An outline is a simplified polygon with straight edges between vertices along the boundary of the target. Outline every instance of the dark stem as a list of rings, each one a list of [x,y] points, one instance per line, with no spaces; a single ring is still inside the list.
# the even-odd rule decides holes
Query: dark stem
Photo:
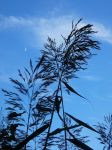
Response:
[[[28,91],[27,95],[29,99],[29,108],[28,117],[27,126],[26,133],[26,137],[27,139],[29,128],[30,120],[31,114],[31,110],[32,98],[34,90],[35,83],[34,81],[32,87],[32,91],[31,96]],[[33,73],[31,77],[33,80]],[[26,150],[26,146],[25,144],[25,148]],[[28,86],[28,88],[29,88],[29,87]]]
[[[45,144],[43,150],[46,150],[47,145],[50,134],[51,124],[52,126],[53,117],[55,109],[55,102],[54,100],[53,109],[53,110],[51,114],[51,117],[48,130],[46,139]],[[59,81],[57,90],[56,91],[56,96],[54,97],[57,97],[60,85],[60,81]]]
[[[60,88],[62,101],[62,105],[63,117],[64,124],[64,128],[66,128],[65,115],[64,107],[63,96],[61,83],[60,81]],[[67,150],[67,141],[66,138],[67,140],[67,135],[66,130],[64,130],[65,136],[65,150]]]
[[[62,103],[63,119],[64,121],[64,127],[66,127],[65,119],[65,115],[64,106],[63,100],[62,87],[61,82],[62,76],[64,69],[63,67],[60,71],[60,67],[58,63],[59,61],[57,59],[57,53],[55,56],[55,59],[57,67],[59,80],[59,88],[61,93]],[[66,142],[67,137],[66,130],[64,130],[65,136],[65,150],[67,150],[67,140]],[[62,64],[62,66],[63,66],[63,65]]]

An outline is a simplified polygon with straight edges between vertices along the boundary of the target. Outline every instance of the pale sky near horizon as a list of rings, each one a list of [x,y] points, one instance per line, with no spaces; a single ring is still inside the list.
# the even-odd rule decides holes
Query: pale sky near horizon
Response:
[[[75,79],[70,83],[75,89],[89,100],[91,104],[72,94],[70,98],[67,96],[65,99],[65,107],[66,111],[72,114],[78,118],[92,125],[96,124],[98,122],[102,122],[104,115],[107,115],[112,112],[112,1],[110,0],[96,0],[92,1],[88,0],[83,1],[79,0],[40,0],[42,1],[36,0],[0,0],[0,88],[8,88],[10,85],[8,78],[17,76],[17,69],[22,69],[23,67],[28,65],[30,58],[37,59],[40,54],[40,49],[42,49],[45,42],[46,42],[47,36],[57,39],[55,40],[60,43],[62,40],[60,35],[67,35],[71,29],[71,24],[72,20],[77,21],[81,18],[83,18],[82,23],[90,23],[94,25],[94,30],[98,31],[95,37],[100,43],[101,49],[100,51],[96,51],[97,55],[92,57],[88,62],[87,70],[78,72],[77,74],[80,79]],[[102,150],[101,144],[95,144],[96,141],[94,137],[98,136],[95,134],[90,144],[95,150]],[[92,134],[92,132],[89,133]]]

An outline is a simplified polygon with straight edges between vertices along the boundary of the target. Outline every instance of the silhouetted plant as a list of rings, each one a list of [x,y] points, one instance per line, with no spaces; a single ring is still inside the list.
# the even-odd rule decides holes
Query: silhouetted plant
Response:
[[[71,148],[76,149],[92,150],[86,143],[88,138],[80,135],[83,126],[95,132],[97,132],[95,129],[84,122],[65,112],[64,103],[64,95],[66,91],[69,95],[71,92],[84,99],[87,99],[80,94],[73,88],[69,85],[69,81],[74,78],[76,78],[76,72],[82,69],[82,70],[86,69],[87,61],[93,54],[91,51],[93,49],[99,49],[99,42],[95,40],[90,36],[95,33],[92,29],[92,25],[88,24],[82,27],[78,26],[81,20],[80,19],[76,25],[72,24],[72,30],[67,38],[63,37],[64,42],[58,46],[55,41],[48,37],[48,41],[45,45],[45,49],[40,52],[42,52],[42,56],[34,67],[30,59],[30,72],[26,67],[25,69],[24,76],[19,69],[19,75],[23,81],[21,81],[14,79],[10,79],[13,84],[16,91],[11,92],[3,89],[4,94],[9,98],[5,101],[8,105],[6,109],[8,110],[7,118],[10,126],[14,126],[17,125],[12,136],[17,140],[13,145],[12,149],[28,149],[28,143],[33,140],[35,140],[35,149],[46,150],[50,149],[54,146],[58,146],[58,148],[66,150]],[[61,128],[57,128],[53,131],[52,127],[55,114],[57,115],[62,125]],[[59,147],[61,143],[63,147]],[[61,140],[59,143],[59,138]]]
[[[99,140],[102,145],[103,143],[103,149],[106,150],[111,150],[112,148],[112,114],[111,114],[107,116],[104,116],[104,123],[98,123],[98,125],[96,127],[99,133],[99,135],[98,140]]]
[[[0,149],[4,149],[2,150],[7,149],[11,147],[10,142],[12,140],[10,131],[9,130],[7,127],[7,125],[4,119],[3,112],[2,114],[3,109],[1,109],[0,116]]]
[[[31,59],[30,62],[30,69],[29,71],[26,67],[23,74],[20,70],[18,70],[21,80],[19,79],[20,80],[10,78],[10,80],[14,86],[13,92],[2,89],[2,90],[7,98],[5,101],[5,102],[7,105],[6,109],[7,111],[7,120],[8,128],[13,135],[13,139],[10,142],[12,146],[13,147],[25,139],[30,134],[35,130],[36,130],[39,124],[38,122],[44,118],[40,118],[41,114],[38,114],[35,110],[38,100],[40,97],[41,92],[43,95],[43,97],[46,90],[42,88],[39,88],[39,86],[38,79],[40,83],[40,73],[36,71],[39,69],[42,59],[41,58],[33,69],[33,65]],[[34,123],[35,121],[35,125]]]
[[[79,141],[77,141],[73,135],[66,129],[67,125],[65,121],[65,116],[64,103],[63,98],[64,100],[63,87],[65,87],[69,93],[70,92],[71,92],[85,99],[85,98],[72,88],[68,83],[69,80],[75,77],[76,77],[76,72],[82,69],[85,69],[85,65],[87,65],[87,59],[88,59],[92,56],[91,49],[92,48],[99,49],[98,42],[92,39],[91,38],[91,34],[95,33],[92,29],[92,25],[89,24],[84,26],[78,29],[78,25],[81,20],[76,24],[77,25],[72,24],[72,30],[68,37],[66,38],[62,38],[64,39],[64,43],[63,43],[58,46],[57,47],[56,41],[51,39],[52,38],[48,38],[48,43],[45,44],[45,48],[42,52],[44,56],[44,59],[41,66],[44,71],[42,74],[43,74],[42,78],[43,82],[42,87],[47,87],[55,83],[56,90],[55,91],[51,117],[50,121],[50,125],[48,131],[45,144],[44,146],[44,150],[46,149],[49,142],[50,137],[49,136],[51,130],[51,126],[53,121],[54,112],[56,111],[65,128],[64,132],[65,136],[65,146],[64,144],[65,149],[67,149],[68,141],[76,145],[81,148],[90,149],[85,144]],[[90,129],[87,125],[79,121],[78,123]],[[68,131],[70,135],[71,134],[72,139],[68,139],[67,136]],[[73,119],[70,115],[71,119]]]

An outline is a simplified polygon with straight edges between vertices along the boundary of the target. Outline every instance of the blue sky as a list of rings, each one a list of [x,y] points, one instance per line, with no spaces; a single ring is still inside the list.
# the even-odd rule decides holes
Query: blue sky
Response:
[[[17,68],[21,69],[25,66],[27,66],[30,58],[36,59],[39,55],[41,51],[39,50],[43,48],[43,44],[46,40],[48,35],[49,36],[56,39],[56,41],[60,43],[62,40],[60,35],[67,35],[71,29],[71,24],[72,20],[76,21],[83,17],[82,25],[86,23],[90,23],[94,25],[94,30],[98,31],[96,37],[101,43],[101,50],[97,52],[98,55],[93,57],[88,62],[88,70],[78,72],[77,74],[80,78],[75,80],[71,82],[72,86],[83,95],[89,99],[90,103],[84,101],[76,96],[66,97],[65,102],[65,109],[74,115],[78,118],[83,120],[93,125],[99,121],[103,121],[103,116],[112,112],[112,48],[112,1],[110,0],[96,0],[92,1],[88,0],[83,1],[79,0],[40,0],[42,1],[36,0],[9,0],[11,1],[4,0],[0,0],[0,63],[0,88],[10,86],[8,78],[17,76]],[[96,150],[102,149],[100,146],[94,147],[95,139],[89,144]]]

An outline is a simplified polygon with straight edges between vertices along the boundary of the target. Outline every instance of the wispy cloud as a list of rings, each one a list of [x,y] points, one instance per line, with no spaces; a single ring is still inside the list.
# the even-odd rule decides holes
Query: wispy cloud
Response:
[[[100,81],[102,79],[100,77],[93,75],[87,75],[80,77],[85,80],[94,81]]]
[[[98,37],[102,40],[103,40],[111,44],[112,44],[112,28],[110,29],[109,27],[105,27],[104,25],[97,23],[93,23],[94,25],[94,29],[99,32],[95,35]]]
[[[16,28],[18,26],[24,28],[22,27],[26,27],[30,30],[31,30],[35,37],[33,38],[37,38],[44,42],[45,42],[48,36],[49,36],[56,39],[58,41],[62,41],[62,39],[61,35],[67,36],[71,29],[71,21],[72,21],[74,17],[72,16],[64,16],[48,18],[27,18],[11,16],[6,17],[1,15],[0,18],[0,30],[12,28]],[[96,35],[96,37],[100,38],[100,39],[105,41],[111,44],[112,44],[112,29],[110,29],[102,24],[95,22],[91,23],[94,25],[94,30],[99,32]],[[84,25],[85,23],[86,22],[82,22],[81,25]],[[76,20],[74,22],[78,21],[77,20],[77,18],[75,16]]]
[[[13,26],[13,28],[19,26],[31,26],[32,27],[35,23],[31,20],[33,19],[22,18],[24,17],[7,16],[9,17],[0,15],[0,30],[12,28]]]
[[[72,17],[70,16],[64,16],[62,17],[54,18],[50,18],[48,19],[42,18],[39,20],[38,27],[35,28],[35,31],[37,31],[37,35],[41,35],[40,36],[42,39],[43,40],[45,41],[48,36],[49,36],[56,39],[58,41],[62,41],[62,39],[61,35],[65,36],[69,33],[71,29],[71,25]],[[39,31],[38,29],[39,27]]]

